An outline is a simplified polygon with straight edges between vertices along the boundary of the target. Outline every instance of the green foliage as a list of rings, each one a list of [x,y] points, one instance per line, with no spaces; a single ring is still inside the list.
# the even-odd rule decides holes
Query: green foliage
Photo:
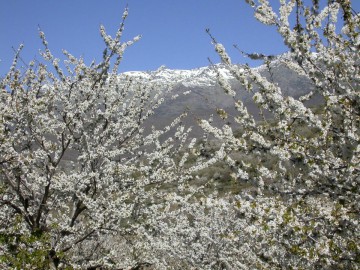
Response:
[[[1,255],[0,256],[0,265],[6,265],[12,269],[49,269],[51,261],[49,255],[51,251],[49,241],[49,235],[41,231],[37,231],[30,234],[22,233],[0,233],[0,244],[7,248],[7,252]]]

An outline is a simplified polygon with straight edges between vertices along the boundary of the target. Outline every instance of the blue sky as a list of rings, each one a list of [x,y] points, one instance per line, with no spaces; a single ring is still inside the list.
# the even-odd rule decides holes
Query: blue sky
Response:
[[[56,57],[62,58],[61,50],[65,49],[77,56],[83,56],[88,64],[94,59],[100,60],[104,48],[104,44],[99,34],[99,26],[103,23],[109,35],[114,35],[121,20],[122,13],[127,3],[129,8],[129,16],[125,25],[124,41],[141,33],[142,39],[126,50],[120,71],[139,70],[153,70],[162,65],[172,68],[183,69],[189,69],[208,65],[208,56],[215,63],[219,61],[218,57],[215,53],[209,37],[205,32],[205,28],[210,28],[212,34],[219,42],[224,44],[235,62],[243,63],[247,60],[240,55],[231,45],[236,44],[246,52],[260,52],[268,54],[277,54],[286,51],[281,39],[272,27],[265,26],[254,20],[252,11],[242,0],[104,0],[13,0],[0,2],[0,75],[4,74],[11,64],[13,53],[12,46],[16,48],[19,44],[24,43],[25,47],[21,57],[27,62],[34,58],[41,59],[37,51],[43,47],[38,36],[38,24],[46,34],[49,45]],[[356,0],[355,9],[360,6],[360,1]]]

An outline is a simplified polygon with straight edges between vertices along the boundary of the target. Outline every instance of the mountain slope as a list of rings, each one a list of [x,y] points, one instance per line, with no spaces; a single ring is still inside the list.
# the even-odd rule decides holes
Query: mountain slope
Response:
[[[240,99],[244,102],[250,112],[257,116],[258,112],[257,106],[252,99],[253,93],[246,92],[240,84],[231,74],[228,68],[225,65],[219,64],[215,66],[203,67],[190,70],[173,70],[162,67],[155,71],[147,72],[128,72],[121,74],[121,78],[132,78],[146,82],[156,83],[160,87],[171,88],[171,91],[165,93],[165,101],[156,111],[149,124],[161,127],[169,123],[174,118],[186,110],[191,113],[186,122],[190,125],[196,126],[196,118],[209,118],[210,115],[215,114],[217,108],[225,109],[230,115],[234,113],[234,102],[233,98],[225,94],[224,91],[217,82],[217,75],[215,68],[230,82],[233,90],[237,93],[235,98]],[[310,81],[305,77],[300,76],[286,67],[282,62],[281,57],[270,64],[271,71],[264,65],[255,68],[263,75],[277,83],[282,90],[284,95],[296,98],[305,94],[309,93],[312,89]],[[318,103],[319,99],[316,98],[309,103]],[[231,117],[226,120],[231,122]],[[219,119],[214,121],[221,121]]]

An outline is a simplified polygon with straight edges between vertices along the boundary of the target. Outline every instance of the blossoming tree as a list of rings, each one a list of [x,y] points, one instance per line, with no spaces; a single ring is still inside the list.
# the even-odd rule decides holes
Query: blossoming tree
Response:
[[[181,185],[181,179],[186,180],[186,175],[179,172],[170,158],[186,141],[188,131],[181,124],[182,114],[163,130],[150,129],[145,126],[146,121],[163,101],[167,86],[120,77],[117,71],[125,49],[141,37],[136,37],[131,41],[121,42],[127,10],[114,39],[107,35],[103,26],[99,29],[107,47],[100,63],[93,63],[89,66],[66,51],[65,72],[59,60],[50,52],[44,33],[39,31],[44,47],[43,58],[50,64],[31,62],[25,72],[17,68],[21,46],[7,75],[0,82],[1,93],[0,114],[0,187],[0,264],[2,269],[24,269],[73,268],[120,267],[114,257],[117,250],[111,241],[116,237],[121,241],[130,241],[137,229],[138,209],[152,202],[160,185],[175,181],[177,185]],[[129,255],[133,252],[129,247],[128,256],[120,261],[124,267],[140,267],[142,260]],[[161,166],[155,164],[158,159],[162,161]],[[166,135],[171,130],[172,137]]]
[[[359,117],[360,113],[359,82],[359,16],[353,12],[348,0],[328,1],[322,8],[317,0],[308,7],[300,0],[280,1],[280,11],[275,13],[268,0],[245,1],[254,8],[255,16],[260,22],[277,28],[289,50],[288,56],[277,59],[260,54],[248,56],[264,59],[270,71],[279,61],[311,82],[312,86],[307,95],[297,98],[287,96],[271,77],[266,78],[247,66],[233,65],[223,46],[214,40],[215,48],[234,77],[250,92],[262,115],[262,121],[257,120],[248,110],[228,81],[218,72],[219,83],[234,100],[236,126],[215,127],[209,120],[199,120],[200,127],[217,139],[219,148],[209,157],[203,155],[202,147],[208,142],[188,138],[189,132],[181,123],[182,114],[163,130],[147,129],[145,123],[162,101],[162,92],[169,87],[119,77],[117,71],[125,48],[134,42],[122,42],[123,22],[113,39],[101,27],[101,34],[107,46],[100,64],[93,63],[89,66],[66,51],[66,72],[49,50],[44,34],[40,32],[45,48],[42,56],[53,65],[51,69],[41,63],[32,62],[24,73],[17,69],[18,53],[9,72],[1,82],[0,139],[1,143],[0,168],[0,266],[6,269],[140,269],[144,266],[164,269],[358,269],[359,261]],[[236,182],[251,184],[254,188],[235,194],[221,194],[197,182],[198,174],[220,161],[227,164]],[[317,106],[309,107],[306,102],[316,98]],[[223,109],[218,109],[224,119],[230,115]]]
[[[241,214],[237,221],[230,221],[231,227],[238,231],[230,230],[228,236],[237,239],[240,259],[229,260],[231,268],[236,268],[237,262],[241,262],[245,268],[274,269],[280,268],[303,269],[325,268],[338,269],[359,269],[359,182],[360,178],[359,141],[360,112],[359,77],[359,33],[360,17],[352,8],[350,1],[314,1],[309,7],[302,1],[281,1],[278,14],[273,10],[268,0],[245,1],[254,8],[255,16],[261,23],[277,28],[289,50],[287,56],[276,60],[310,81],[312,85],[308,94],[297,99],[284,95],[284,91],[271,79],[260,75],[257,71],[245,66],[233,65],[223,46],[213,39],[217,51],[234,76],[240,81],[246,90],[253,93],[253,99],[260,109],[263,121],[256,121],[241,101],[236,99],[236,92],[219,72],[219,82],[227,94],[233,96],[238,115],[234,118],[242,132],[240,136],[234,136],[232,127],[225,125],[219,130],[204,120],[199,123],[204,129],[218,137],[223,143],[227,153],[224,158],[233,169],[238,180],[251,182],[259,189],[246,200],[241,196],[233,201]],[[256,54],[257,58],[263,58],[271,73],[273,57]],[[235,160],[231,157],[235,152],[243,154],[241,160]],[[309,107],[307,101],[317,98],[316,107]]]

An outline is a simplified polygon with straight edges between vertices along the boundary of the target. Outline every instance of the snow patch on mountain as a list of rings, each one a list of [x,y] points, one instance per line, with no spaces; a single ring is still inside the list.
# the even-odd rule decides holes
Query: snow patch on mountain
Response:
[[[210,66],[197,68],[188,70],[176,69],[168,69],[167,67],[163,66],[154,71],[131,71],[125,72],[121,74],[121,78],[131,78],[143,81],[147,81],[153,83],[158,83],[162,85],[172,85],[176,84],[178,85],[182,85],[189,88],[198,87],[205,87],[216,86],[218,82],[217,74],[220,73],[223,78],[231,81],[232,80],[236,80],[227,66],[223,64],[217,64]],[[271,65],[276,66],[286,58],[290,56],[284,54],[277,57],[273,60]],[[253,69],[259,72],[265,71],[267,69],[266,65],[259,65],[261,66],[253,68]]]
[[[156,88],[166,89],[170,92],[174,89],[181,89],[186,92],[195,90],[205,92],[219,93],[224,91],[219,84],[219,74],[233,87],[238,90],[241,88],[240,82],[233,76],[229,66],[222,64],[209,65],[211,66],[197,68],[188,70],[176,69],[172,69],[162,66],[154,71],[130,71],[119,74],[119,81],[122,83],[129,80],[139,81]],[[269,66],[264,64],[252,69],[276,82],[283,90],[285,95],[298,96],[304,92],[308,92],[307,88],[309,88],[305,79],[289,69],[285,63],[291,61],[292,56],[291,53],[284,53],[284,54],[274,57],[270,63],[271,71],[269,70]],[[249,96],[242,91],[236,91],[242,96]],[[240,71],[245,67],[241,65],[237,65]],[[180,95],[180,92],[175,93]]]
[[[161,66],[158,70],[154,71],[143,72],[139,71],[133,71],[125,72],[121,74],[122,77],[131,78],[138,79],[136,80],[150,81],[153,83],[160,83],[161,85],[174,84],[181,84],[186,87],[204,87],[213,86],[217,84],[217,74],[216,70],[221,73],[222,76],[227,79],[234,79],[230,72],[225,66],[220,64],[214,67],[211,66],[198,68],[189,70],[171,69],[166,68],[165,66]]]

